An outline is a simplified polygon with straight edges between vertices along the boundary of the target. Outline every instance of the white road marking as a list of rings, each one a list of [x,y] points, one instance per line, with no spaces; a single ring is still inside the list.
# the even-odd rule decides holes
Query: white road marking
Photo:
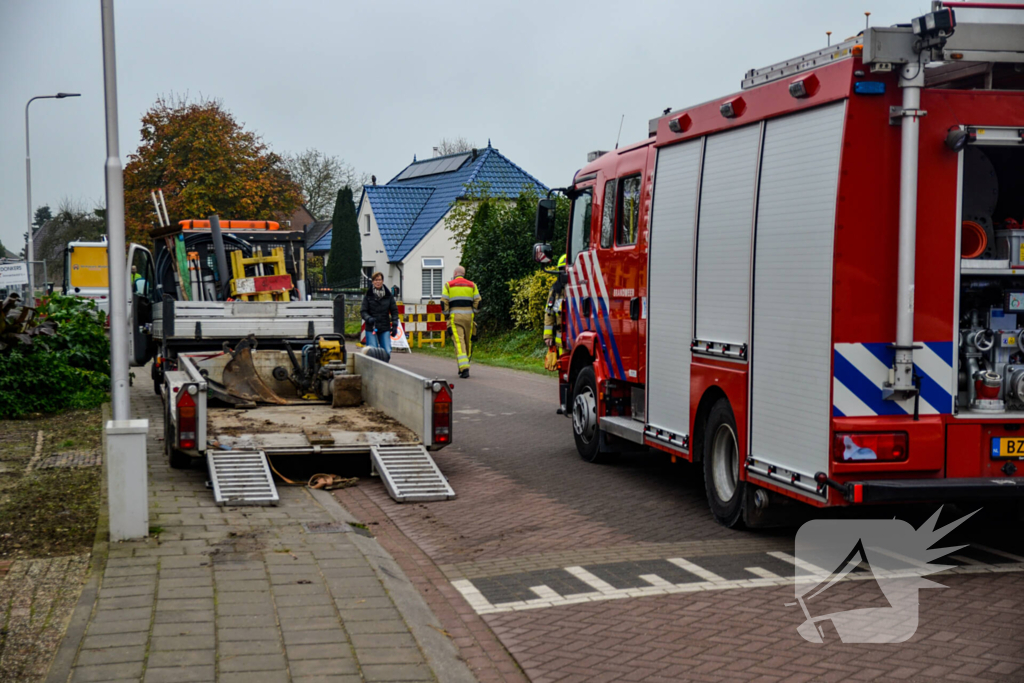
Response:
[[[795,557],[787,553],[779,551],[772,551],[767,553],[770,556],[788,563],[792,564],[798,568],[808,572],[815,577],[826,577],[830,574],[827,570]]]
[[[709,582],[716,583],[727,581],[724,578],[689,561],[682,558],[669,558],[667,561]]]
[[[555,600],[561,600],[561,596],[551,588],[546,585],[541,584],[541,585],[530,587],[530,590],[536,594],[541,599],[550,601]]]
[[[637,577],[655,587],[662,588],[670,588],[675,585],[662,578],[654,574],[644,574]]]
[[[760,578],[767,579],[780,579],[781,577],[773,572],[759,567],[746,567],[745,571],[749,572]]]
[[[622,589],[617,589],[580,566],[565,567],[565,570],[595,590],[591,592],[561,596],[547,585],[530,586],[529,590],[539,597],[531,599],[492,604],[470,580],[457,580],[451,582],[478,614],[486,614],[528,610],[610,600],[681,594],[696,592],[758,587],[779,587],[818,582],[829,575],[821,568],[782,552],[773,551],[766,554],[811,573],[792,577],[783,577],[760,567],[746,567],[746,571],[758,577],[754,579],[727,580],[683,558],[671,558],[666,560],[706,580],[702,581],[674,584],[654,574],[639,575],[638,579],[651,585]],[[957,556],[962,561],[969,560],[971,564],[945,569],[934,574],[966,574],[1024,572],[1024,559],[1005,552],[979,546],[975,546],[988,552],[1019,561],[1012,563],[989,565]],[[844,581],[872,580],[882,574],[892,577],[921,576],[932,573],[919,566],[909,569],[892,571],[882,570],[851,573],[840,579]]]
[[[868,549],[872,551],[892,558],[904,563],[909,566],[914,566],[922,568],[929,568],[930,566],[928,562],[923,562],[914,558],[886,549],[880,547],[870,546]]]
[[[978,544],[971,544],[976,548],[985,552],[1018,562],[1019,563],[1024,563],[1024,557]]]
[[[565,570],[598,592],[604,594],[616,593],[620,591],[593,574],[579,566],[573,566],[571,567],[566,567]]]

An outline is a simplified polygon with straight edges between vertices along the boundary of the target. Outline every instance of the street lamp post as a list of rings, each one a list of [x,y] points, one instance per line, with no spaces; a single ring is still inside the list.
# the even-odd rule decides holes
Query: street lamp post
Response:
[[[68,93],[60,92],[55,95],[31,97],[26,104],[25,111],[26,166],[27,217],[28,227],[28,233],[26,249],[26,260],[28,267],[30,305],[34,295],[35,287],[34,274],[32,264],[34,257],[32,226],[33,220],[33,211],[31,193],[31,169],[29,127],[29,106],[35,99],[62,99],[68,97],[79,97],[80,93]]]
[[[100,0],[102,32],[107,156],[105,164],[110,319],[112,418],[105,426],[106,440],[107,489],[110,541],[116,541],[147,537],[149,531],[147,461],[146,441],[149,425],[148,419],[130,419],[128,337],[130,333],[128,317],[129,287],[126,264],[123,175],[119,149],[117,105],[115,37],[113,0]]]

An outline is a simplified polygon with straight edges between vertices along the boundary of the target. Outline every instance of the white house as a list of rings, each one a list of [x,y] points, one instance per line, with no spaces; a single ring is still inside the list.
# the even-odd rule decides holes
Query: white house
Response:
[[[452,278],[461,255],[445,222],[452,203],[465,197],[467,184],[485,182],[493,196],[516,197],[527,185],[543,195],[549,189],[488,144],[487,148],[413,162],[387,184],[364,186],[357,211],[361,238],[363,271],[368,276],[377,271],[384,273],[386,285],[400,287],[400,299],[406,302],[420,302],[439,299],[444,283]],[[314,250],[328,250],[331,239],[330,230],[314,245]]]

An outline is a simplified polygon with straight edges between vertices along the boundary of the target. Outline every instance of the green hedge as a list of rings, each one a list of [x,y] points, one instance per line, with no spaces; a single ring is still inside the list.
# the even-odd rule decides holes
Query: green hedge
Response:
[[[92,408],[107,400],[110,378],[103,372],[73,367],[70,363],[67,353],[52,353],[37,351],[26,355],[19,351],[13,351],[7,355],[0,355],[0,418],[18,418],[34,413],[47,413],[71,409]]]
[[[105,317],[92,300],[54,294],[46,299],[37,311],[37,316],[22,333],[6,335],[7,342],[0,354],[0,419],[22,417],[33,414],[94,407],[106,401],[110,383],[109,342],[103,328]],[[8,311],[8,330],[20,315],[17,311]],[[33,333],[48,327],[53,328],[49,334]]]

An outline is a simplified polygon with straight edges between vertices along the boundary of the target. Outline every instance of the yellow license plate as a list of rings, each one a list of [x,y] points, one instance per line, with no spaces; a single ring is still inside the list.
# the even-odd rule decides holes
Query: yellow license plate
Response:
[[[991,453],[993,458],[1024,458],[1024,438],[1014,437],[998,437],[992,439],[992,449]]]

